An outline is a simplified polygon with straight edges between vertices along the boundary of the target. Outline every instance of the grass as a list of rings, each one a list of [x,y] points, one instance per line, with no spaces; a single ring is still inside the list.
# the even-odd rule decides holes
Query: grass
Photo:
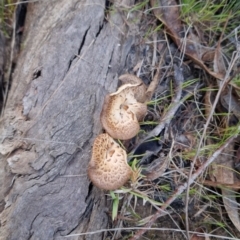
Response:
[[[177,188],[184,182],[188,181],[188,177],[190,166],[189,164],[196,158],[196,169],[207,159],[214,155],[231,137],[239,133],[239,125],[229,125],[229,119],[233,118],[232,113],[220,106],[220,100],[205,131],[204,129],[208,116],[208,112],[211,112],[216,95],[219,90],[219,86],[216,80],[209,77],[199,69],[198,75],[193,73],[194,66],[189,65],[192,76],[182,84],[182,89],[188,91],[195,88],[194,96],[184,100],[181,111],[185,110],[186,119],[179,111],[172,119],[168,132],[179,131],[179,135],[184,131],[195,141],[190,144],[180,147],[172,134],[167,136],[171,139],[165,139],[162,135],[160,138],[165,145],[161,151],[169,161],[168,170],[164,175],[153,182],[147,180],[141,173],[145,166],[138,166],[136,159],[131,163],[133,169],[136,174],[130,185],[124,187],[114,192],[119,195],[122,200],[117,202],[119,211],[123,205],[126,213],[131,214],[127,216],[141,226],[149,222],[149,216],[143,216],[145,210],[150,208],[157,209],[163,205],[168,197],[172,195],[175,187]],[[218,43],[220,36],[223,35],[221,44],[226,63],[227,69],[231,69],[230,60],[236,50],[236,43],[233,39],[237,36],[239,29],[237,28],[240,20],[240,1],[234,1],[220,0],[211,1],[181,0],[180,5],[181,19],[186,28],[191,27],[199,38],[200,43],[208,47],[216,47]],[[215,230],[216,236],[219,229],[227,236],[236,237],[235,233],[231,233],[229,225],[225,225],[227,215],[226,213],[220,216],[214,216],[221,211],[224,207],[220,199],[224,197],[219,189],[206,187],[202,183],[207,178],[211,177],[213,173],[210,169],[202,172],[200,176],[187,192],[182,193],[178,198],[184,202],[187,193],[189,199],[196,201],[199,207],[210,206],[205,209],[213,211],[206,214],[206,210],[202,214],[202,218],[195,227],[206,227],[210,232]],[[168,112],[176,90],[174,84],[170,81],[168,90],[157,95],[158,97],[148,102],[149,109],[156,111],[158,115],[164,116],[164,113]],[[150,10],[149,1],[144,1],[134,5],[131,9],[127,9],[129,15],[131,13],[142,11],[145,18],[151,18],[153,15]],[[156,25],[150,25],[147,31],[141,35],[144,42],[154,34],[163,30],[161,22]],[[145,127],[140,134],[147,134],[147,127],[153,127],[157,125],[160,119],[155,119],[150,121],[145,119],[140,125]],[[232,78],[232,81],[236,86],[240,86],[239,74]],[[208,105],[205,101],[208,92],[213,98]],[[215,163],[227,170],[232,170],[239,174],[234,170],[229,168],[223,164]],[[202,136],[203,141],[198,151],[199,141]],[[194,112],[188,109],[189,106],[195,106]],[[174,125],[179,125],[183,129],[175,129]],[[227,156],[231,155],[233,158],[235,153],[230,151]],[[235,192],[234,197],[239,198],[239,194]],[[140,204],[142,211],[135,207]],[[196,88],[197,84],[202,84],[201,88]],[[171,213],[170,209],[175,212],[174,208],[167,208]],[[144,19],[143,22],[148,22],[148,20]],[[165,42],[170,42],[165,38]],[[208,215],[208,220],[204,219]],[[232,224],[230,228],[235,228]],[[168,53],[172,56],[175,54]],[[116,208],[114,211],[116,215]]]
[[[208,0],[203,1],[189,0],[181,0],[182,7],[181,8],[181,17],[187,25],[196,27],[200,31],[201,31],[208,40],[208,44],[216,45],[214,37],[220,34],[224,29],[224,23],[229,22],[228,26],[226,30],[226,34],[231,33],[238,25],[234,18],[239,17],[240,11],[240,5],[239,1],[235,0],[231,1],[225,0],[216,0],[212,1]]]
[[[16,5],[12,5],[18,1],[14,0],[4,0],[0,2],[0,30],[2,30],[5,36],[10,37],[9,29],[11,28],[12,24],[13,13],[14,13]]]
[[[146,0],[135,4],[134,6],[129,9],[131,10],[126,9],[127,13],[130,14],[136,11],[140,11],[142,12],[148,4],[149,2],[149,0]]]
[[[205,133],[206,119],[213,106],[213,102],[206,104],[206,96],[209,92],[215,96],[219,89],[218,80],[208,75],[194,63],[184,57],[184,65],[191,73],[180,87],[185,91],[193,91],[193,97],[184,100],[178,112],[173,116],[170,125],[165,127],[165,131],[159,136],[150,140],[161,140],[163,146],[159,153],[151,155],[156,159],[148,161],[167,161],[165,173],[153,181],[147,180],[142,173],[146,166],[142,166],[136,158],[145,156],[131,156],[135,159],[129,163],[133,171],[133,176],[129,183],[120,189],[109,192],[112,205],[112,222],[118,226],[128,225],[133,231],[136,226],[143,226],[151,220],[151,214],[155,214],[166,202],[182,184],[188,182],[191,165],[194,165],[194,173],[198,170],[203,162],[210,157],[233,136],[237,134],[239,126],[229,124],[228,119],[233,117],[232,113],[222,107],[220,99]],[[233,52],[237,50],[237,43],[235,38],[239,33],[238,24],[240,20],[240,1],[217,0],[211,1],[181,0],[180,17],[184,27],[193,29],[201,44],[208,47],[216,47],[222,33],[222,50],[227,68],[234,72],[233,68],[229,65]],[[173,203],[166,208],[168,215],[185,225],[184,218],[189,216],[182,216],[177,212],[184,212],[183,207],[174,207],[179,201],[184,202],[188,194],[190,204],[194,201],[193,213],[188,209],[193,220],[198,207],[203,209],[207,205],[206,211],[200,214],[200,220],[189,230],[194,231],[199,227],[206,227],[209,234],[214,233],[221,229],[226,236],[236,237],[236,233],[231,233],[230,228],[227,224],[227,215],[225,209],[223,215],[217,214],[223,211],[224,207],[222,201],[223,196],[219,188],[203,186],[205,178],[212,179],[214,170],[208,169],[203,171],[197,180],[190,187],[189,191],[181,193]],[[166,67],[169,61],[171,65],[167,68],[163,68],[162,72],[167,73],[164,79],[168,79],[168,89],[163,92],[158,92],[155,98],[147,103],[149,109],[160,118],[152,120],[145,120],[140,124],[145,127],[139,135],[148,133],[150,129],[158,125],[162,116],[169,111],[176,91],[173,81],[173,64],[179,57],[176,47],[168,35],[168,39],[163,39],[163,44],[168,43],[166,48],[168,52],[165,57],[172,59],[163,63]],[[142,21],[136,35],[142,35],[135,47],[141,52],[145,42],[160,32],[158,38],[167,36],[160,31],[163,31],[163,24],[156,19],[151,11],[150,1],[140,1],[130,8],[122,7],[126,15],[126,24],[128,21],[137,22]],[[16,1],[6,0],[1,2],[0,11],[0,22],[4,31],[8,25],[15,8],[14,6],[5,7],[5,4],[10,4]],[[154,67],[149,59],[155,54],[146,55],[151,51],[155,51],[153,45],[146,43],[148,51],[145,52],[144,59],[142,75],[149,79],[155,66]],[[240,87],[240,78],[238,73],[231,81]],[[159,45],[157,45],[156,54],[159,59],[163,54]],[[223,164],[215,163],[215,167],[220,167],[226,170],[232,170]],[[226,155],[235,158],[235,148],[233,152],[229,151]],[[107,14],[114,14],[115,8],[111,6]],[[129,150],[123,142],[118,141],[122,148]],[[138,15],[134,18],[134,13],[142,13],[140,20]],[[235,191],[232,195],[239,199],[239,194]],[[202,136],[204,144],[198,145]],[[175,225],[174,231],[182,230]],[[141,28],[145,23],[144,29],[141,33]],[[192,163],[196,157],[196,165]],[[238,99],[240,93],[237,89]],[[201,89],[196,87],[202,85]],[[185,138],[183,142],[180,137]],[[237,176],[239,173],[234,170]],[[160,223],[156,222],[156,227]],[[234,228],[233,223],[230,227]]]

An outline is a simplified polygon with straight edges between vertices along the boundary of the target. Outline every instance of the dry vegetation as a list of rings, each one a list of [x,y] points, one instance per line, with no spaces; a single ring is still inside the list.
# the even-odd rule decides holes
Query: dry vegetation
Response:
[[[129,57],[129,67],[126,71],[139,76],[148,86],[152,81],[154,92],[148,92],[152,98],[148,103],[148,112],[145,118],[141,123],[141,129],[138,135],[130,141],[118,141],[128,152],[129,164],[135,172],[130,182],[118,190],[106,192],[111,211],[109,215],[111,224],[108,229],[103,230],[107,239],[189,239],[193,240],[208,239],[240,239],[240,221],[238,213],[239,204],[240,172],[240,148],[239,127],[240,109],[239,99],[240,91],[239,63],[240,45],[239,38],[240,2],[223,0],[208,1],[184,0],[178,2],[174,0],[164,1],[152,0],[148,1],[138,1],[130,8],[123,5],[116,6],[110,4],[105,16],[112,14],[116,11],[120,11],[128,26],[138,25],[138,42]]]
[[[128,71],[136,74],[145,81],[148,85],[152,82],[157,82],[157,87],[151,100],[148,104],[148,113],[141,125],[141,130],[136,138],[130,141],[121,141],[129,154],[129,163],[135,172],[134,176],[129,184],[109,194],[109,201],[112,205],[112,228],[117,230],[108,233],[108,239],[180,239],[235,239],[240,238],[240,220],[238,215],[239,163],[239,72],[239,18],[240,4],[236,1],[180,1],[153,1],[140,1],[130,8],[121,6],[115,11],[122,11],[129,26],[136,24],[140,25],[139,38],[139,44],[133,52],[146,51],[135,66],[129,66]],[[115,9],[109,8],[110,14]]]

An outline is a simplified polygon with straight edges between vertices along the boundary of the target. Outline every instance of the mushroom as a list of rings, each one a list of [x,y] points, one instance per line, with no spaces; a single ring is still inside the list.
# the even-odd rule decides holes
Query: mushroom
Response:
[[[89,163],[88,170],[88,175],[93,184],[99,188],[106,190],[114,190],[119,188],[124,185],[131,176],[132,170],[127,162],[127,156],[126,151],[119,146],[109,135],[105,133],[106,134],[100,134],[95,140],[93,146],[91,159]]]
[[[105,98],[101,115],[101,121],[104,128],[109,135],[116,139],[126,140],[131,138],[135,136],[138,132],[140,128],[138,121],[142,119],[145,115],[147,111],[147,107],[146,104],[138,102],[135,97],[136,88],[142,84],[136,83],[138,84],[125,84],[120,87],[116,93],[108,94]]]
[[[143,103],[144,103],[146,99],[146,95],[147,87],[142,80],[138,77],[134,75],[130,74],[124,74],[119,77],[119,80],[124,84],[134,84],[132,85],[138,84],[138,87],[134,89],[134,95],[137,101]]]

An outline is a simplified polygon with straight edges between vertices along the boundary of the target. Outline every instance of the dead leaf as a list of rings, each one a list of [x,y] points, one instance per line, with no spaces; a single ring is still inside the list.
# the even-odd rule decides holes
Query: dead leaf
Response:
[[[234,170],[232,169],[233,165],[233,161],[234,143],[230,144],[219,157],[216,162],[212,166],[213,171],[209,173],[212,180],[224,185],[225,184],[230,184],[234,185],[237,180],[234,175]],[[223,198],[224,206],[227,212],[229,217],[236,228],[240,231],[240,220],[238,212],[238,205],[236,199],[236,195],[234,191],[230,189],[225,188],[221,188]]]
[[[209,174],[212,181],[215,181],[219,183],[226,184],[234,184],[234,172],[232,168],[233,166],[233,159],[234,147],[232,143],[231,145],[229,145],[212,165],[212,170]]]
[[[214,99],[215,97],[214,92],[214,88],[211,84],[207,87],[206,92],[204,97],[205,111],[205,115],[207,118],[210,114],[212,110]],[[212,119],[213,121],[213,118]]]
[[[207,62],[212,62],[214,60],[215,52],[214,50],[208,50],[210,51],[205,51],[207,52],[203,53],[202,58],[203,61],[209,63]]]
[[[228,184],[224,183],[224,184],[219,182],[213,181],[205,180],[201,183],[204,185],[213,187],[222,188],[220,189],[225,188],[233,189],[237,190],[240,189],[240,183]]]
[[[236,155],[234,161],[234,167],[239,173],[240,171],[239,172],[240,169],[240,146],[239,146],[236,152]],[[239,179],[239,176],[238,177]]]
[[[223,74],[218,72],[214,72],[207,67],[203,61],[203,56],[208,52],[212,50],[211,48],[208,48],[202,45],[198,42],[196,42],[196,39],[190,30],[189,36],[185,36],[183,27],[180,19],[180,15],[179,6],[175,0],[151,0],[150,2],[153,9],[154,15],[164,24],[166,28],[168,33],[181,51],[185,54],[197,64],[214,77],[222,80],[225,76]]]
[[[187,132],[180,135],[176,136],[175,141],[176,142],[174,146],[175,151],[176,150],[180,150],[179,149],[185,152],[188,152],[192,150],[195,145],[196,141],[196,137],[193,134],[189,133],[191,132],[187,133]]]
[[[236,200],[236,193],[231,190],[227,189],[222,189],[223,201],[224,205],[229,217],[236,228],[240,231],[240,220],[238,210],[238,204]]]
[[[214,62],[213,66],[214,72],[216,72],[222,74],[224,76],[226,72],[226,68],[223,58],[223,54],[221,50],[220,42],[220,40],[216,49],[215,48]]]
[[[224,31],[227,25],[228,20],[226,23],[225,21],[224,29],[218,41],[218,44],[216,49],[215,50],[214,63],[213,67],[214,71],[218,73],[223,75],[223,77],[226,73],[226,68],[223,57],[223,54],[221,50],[221,43]]]
[[[141,67],[143,63],[143,60],[142,60],[138,62],[133,69],[133,72],[137,72]]]
[[[168,164],[168,158],[166,157],[161,157],[154,160],[154,161],[145,168],[144,168],[142,173],[146,176],[147,179],[152,181],[160,177],[166,171]]]
[[[148,88],[146,92],[146,99],[147,101],[151,100],[152,97],[158,85],[160,78],[159,79],[160,71],[160,67],[158,67],[155,74],[153,79],[148,87]]]
[[[220,97],[221,103],[224,107],[225,108],[230,112],[232,112],[240,121],[240,103],[236,96],[232,94],[232,90],[231,92],[229,88],[228,90],[227,88],[226,93],[222,94],[221,99]]]

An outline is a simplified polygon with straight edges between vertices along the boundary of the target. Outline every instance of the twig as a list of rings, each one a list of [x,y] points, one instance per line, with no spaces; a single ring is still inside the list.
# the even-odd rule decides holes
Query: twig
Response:
[[[4,6],[7,7],[17,5],[23,4],[37,2],[41,0],[29,0],[31,1],[27,1],[21,2],[19,1],[16,3],[5,4]]]
[[[221,189],[225,189],[228,188],[232,190],[239,190],[240,188],[240,184],[238,183],[231,184],[219,182],[215,182],[208,180],[204,180],[202,183],[202,184],[207,186],[216,187]]]
[[[9,67],[7,72],[7,76],[5,93],[3,97],[3,106],[1,110],[1,117],[3,116],[6,105],[8,94],[11,78],[13,65],[14,51],[16,40],[16,24],[17,26],[16,19],[16,14],[17,8],[15,8],[13,15],[13,26],[12,33],[11,48],[10,52]],[[20,1],[16,2],[19,3],[19,2]]]
[[[139,142],[131,152],[129,155],[132,156],[136,150],[142,143],[147,141],[153,137],[153,138],[158,136],[162,131],[165,127],[169,125],[173,117],[179,108],[183,103],[185,101],[190,97],[194,94],[193,93],[189,93],[186,95],[181,99],[182,91],[182,86],[183,78],[182,74],[181,69],[177,68],[174,72],[176,84],[176,93],[173,100],[169,110],[161,119],[159,124],[151,131],[150,131],[144,139],[140,141]],[[132,159],[131,158],[130,156],[128,160]]]
[[[188,182],[186,182],[178,188],[174,194],[168,199],[157,213],[153,215],[153,216],[149,221],[144,227],[144,229],[138,230],[133,237],[128,240],[134,240],[138,239],[148,230],[150,230],[150,228],[155,221],[161,216],[163,212],[172,202],[176,200],[176,198],[180,195],[187,189],[189,183],[191,185],[210,164],[219,156],[222,152],[238,135],[240,131],[240,126],[238,126],[237,133],[228,139],[223,145],[218,148],[208,160],[201,165],[197,171],[193,174],[192,175]]]
[[[65,238],[74,237],[80,236],[97,234],[106,232],[110,232],[120,230],[131,231],[133,230],[144,229],[144,227],[131,227],[127,228],[120,228],[102,229],[90,232],[86,232],[82,233],[71,234],[64,236]],[[198,236],[206,237],[206,236],[210,237],[214,237],[218,239],[226,239],[226,238],[226,236],[216,235],[200,232],[192,231],[189,233],[195,234]],[[154,228],[148,229],[148,228],[145,230],[160,231],[164,231],[181,232],[185,232],[185,230],[172,228]],[[232,240],[240,240],[239,238],[229,237],[227,239]],[[60,236],[62,237],[56,237],[57,239],[61,239],[64,237]]]
[[[165,52],[165,50],[163,54],[164,55],[162,55],[157,68],[156,71],[155,75],[154,75],[153,79],[150,84],[146,92],[146,100],[149,101],[150,101],[158,85],[160,80],[159,75],[160,77],[160,67],[162,66],[164,58]]]
[[[187,232],[189,231],[188,222],[188,205],[189,199],[190,181],[192,177],[193,170],[200,152],[201,147],[203,142],[205,138],[206,133],[211,120],[213,116],[214,112],[223,90],[224,90],[227,85],[231,70],[238,58],[239,54],[237,52],[234,58],[233,58],[227,71],[225,75],[224,79],[221,83],[219,87],[219,89],[213,104],[211,108],[211,110],[209,114],[205,125],[204,126],[203,132],[199,141],[199,142],[195,156],[192,162],[189,174],[189,180],[187,184],[186,195],[186,200],[185,204],[186,204],[185,212],[186,228]]]
[[[179,101],[180,103],[182,92],[182,84],[184,80],[182,72],[182,69],[178,68],[175,64],[174,66],[174,79],[176,84],[175,88],[176,92],[175,96],[172,102],[172,106],[165,116],[161,119],[161,123],[157,126],[150,132],[148,134],[147,138],[154,137],[158,136],[164,128],[167,125],[171,122],[172,118],[173,117],[180,106]]]
[[[114,231],[114,233],[112,237],[113,240],[116,239],[120,239],[123,226],[123,220],[119,218],[117,219],[116,228],[118,228],[118,230]],[[120,215],[123,216],[124,216],[124,212],[125,212],[127,207],[128,207],[130,202],[132,198],[132,195],[127,195],[127,193],[124,197],[123,203],[121,208]]]
[[[156,64],[157,54],[157,35],[155,32],[153,35],[153,53],[152,62],[152,66],[153,68]]]

